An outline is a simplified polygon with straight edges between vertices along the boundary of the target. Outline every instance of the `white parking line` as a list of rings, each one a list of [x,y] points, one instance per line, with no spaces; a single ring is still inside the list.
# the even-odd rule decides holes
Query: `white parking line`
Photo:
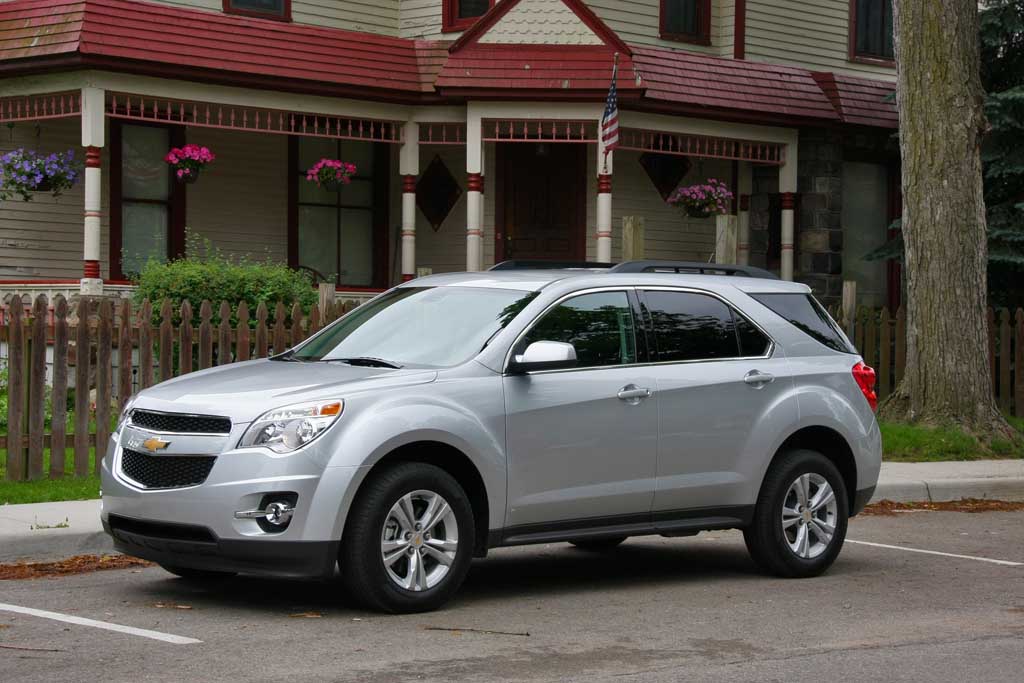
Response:
[[[984,562],[1004,566],[1024,566],[1024,563],[980,557],[913,548],[909,547],[884,544],[846,539],[846,542],[861,545],[925,554]]]
[[[143,637],[178,645],[197,644],[203,642],[196,639],[111,623],[80,617],[4,603],[0,603],[0,610],[33,616],[79,625],[86,626]]]

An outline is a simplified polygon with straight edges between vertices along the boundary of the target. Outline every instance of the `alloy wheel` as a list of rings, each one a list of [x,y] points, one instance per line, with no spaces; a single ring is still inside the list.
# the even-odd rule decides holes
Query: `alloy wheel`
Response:
[[[835,535],[838,510],[835,494],[829,482],[822,476],[816,473],[806,473],[797,477],[788,488],[782,507],[781,520],[784,537],[791,551],[799,557],[805,559],[814,559],[823,554],[829,547]]]
[[[443,581],[448,574],[458,551],[458,525],[454,511],[444,497],[435,492],[427,490],[417,490],[404,495],[393,505],[384,522],[380,543],[381,557],[388,576],[397,586],[408,591],[421,592],[433,588]]]

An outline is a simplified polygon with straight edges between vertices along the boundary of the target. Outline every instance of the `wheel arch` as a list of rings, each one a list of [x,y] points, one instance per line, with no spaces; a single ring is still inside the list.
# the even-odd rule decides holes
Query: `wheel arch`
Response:
[[[858,477],[856,458],[850,445],[844,436],[832,428],[821,425],[803,426],[786,438],[774,454],[769,467],[786,452],[796,449],[806,449],[818,452],[831,461],[839,471],[846,487],[850,515],[854,514],[854,506],[856,497]]]
[[[463,489],[469,499],[474,515],[474,529],[475,533],[474,556],[481,557],[485,555],[488,547],[490,504],[486,486],[482,474],[469,456],[461,450],[450,444],[439,441],[421,440],[404,444],[394,448],[385,454],[376,461],[362,479],[354,494],[353,501],[357,500],[366,483],[379,472],[397,463],[406,462],[416,462],[428,464],[438,467],[453,477]]]

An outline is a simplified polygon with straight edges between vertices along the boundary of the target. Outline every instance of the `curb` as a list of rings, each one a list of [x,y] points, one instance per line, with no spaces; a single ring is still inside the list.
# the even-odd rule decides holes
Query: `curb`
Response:
[[[1024,477],[985,477],[983,478],[968,478],[921,480],[904,480],[879,483],[871,502],[886,500],[897,502],[945,502],[956,501],[966,498],[999,500],[1011,502],[1024,502]]]

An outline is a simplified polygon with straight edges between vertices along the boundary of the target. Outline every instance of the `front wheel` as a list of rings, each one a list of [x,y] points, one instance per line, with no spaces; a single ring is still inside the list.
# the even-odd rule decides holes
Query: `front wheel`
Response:
[[[425,463],[407,462],[391,467],[373,476],[364,486],[350,510],[339,557],[343,579],[351,596],[369,607],[393,613],[414,613],[436,609],[449,600],[461,585],[470,567],[475,541],[473,511],[467,496],[456,480],[442,469]]]
[[[762,485],[752,523],[743,531],[747,547],[755,562],[767,572],[784,577],[795,578],[816,576],[828,569],[838,556],[845,539],[849,511],[848,496],[843,478],[833,463],[817,451],[798,449],[783,454],[770,468]]]

